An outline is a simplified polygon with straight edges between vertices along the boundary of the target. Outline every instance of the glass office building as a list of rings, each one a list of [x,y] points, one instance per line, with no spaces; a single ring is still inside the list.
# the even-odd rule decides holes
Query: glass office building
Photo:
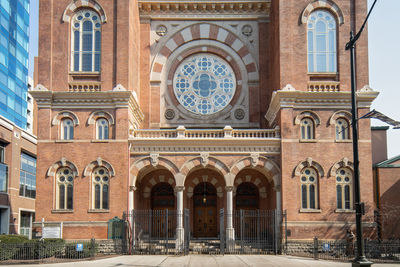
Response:
[[[0,3],[0,115],[8,119],[23,129],[26,129],[27,119],[27,92],[28,88],[27,84],[28,68],[29,19],[29,4],[30,0],[1,0]]]

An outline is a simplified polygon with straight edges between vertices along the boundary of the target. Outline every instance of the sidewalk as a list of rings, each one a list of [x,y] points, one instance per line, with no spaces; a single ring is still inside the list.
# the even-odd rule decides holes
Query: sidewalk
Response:
[[[121,256],[98,260],[52,264],[44,264],[44,266],[49,267],[53,266],[62,267],[72,266],[75,267],[91,266],[100,267],[123,267],[127,266],[132,267],[154,267],[158,266],[167,267],[203,267],[201,266],[208,267],[216,266],[223,267],[255,267],[260,266],[283,267],[293,266],[296,267],[314,267],[325,266],[350,267],[351,263],[336,262],[288,256],[258,255],[224,255],[226,256],[204,255],[174,256],[158,255],[146,255],[144,256],[136,255],[134,256]],[[400,267],[400,264],[374,264],[373,267]],[[39,265],[11,265],[15,267],[37,266]]]

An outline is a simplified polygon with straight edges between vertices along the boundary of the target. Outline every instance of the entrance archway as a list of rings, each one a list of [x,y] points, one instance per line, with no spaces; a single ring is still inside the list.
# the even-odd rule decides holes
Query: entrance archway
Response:
[[[240,184],[237,188],[236,193],[236,209],[239,210],[241,209],[246,210],[255,210],[259,209],[259,191],[257,187],[252,183],[246,182]]]
[[[151,201],[152,209],[155,210],[167,210],[165,209],[171,210],[171,211],[175,209],[175,201],[174,192],[172,187],[170,184],[163,182],[164,183],[159,183],[152,188],[151,193]]]
[[[161,182],[152,187],[151,194],[151,206],[153,211],[152,214],[152,236],[157,238],[165,236],[165,231],[168,230],[168,238],[173,238],[175,233],[176,226],[174,213],[175,205],[175,200],[174,191],[171,185],[165,182]]]
[[[217,190],[211,183],[207,182],[202,182],[197,185],[194,189],[193,193],[194,215],[194,229],[193,233],[194,237],[217,237]]]

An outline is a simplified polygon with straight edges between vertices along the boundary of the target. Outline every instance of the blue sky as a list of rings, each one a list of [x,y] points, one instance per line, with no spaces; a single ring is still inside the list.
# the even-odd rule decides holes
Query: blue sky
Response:
[[[370,86],[375,90],[380,92],[380,94],[371,107],[375,109],[400,122],[400,108],[396,108],[400,103],[400,50],[399,46],[400,42],[400,23],[398,17],[398,13],[400,10],[400,0],[378,0],[378,1],[369,19],[368,29],[369,41],[369,58]],[[38,0],[31,0],[30,23],[31,27],[30,40],[30,56],[29,73],[32,77],[33,69],[33,57],[37,56],[38,28]],[[400,155],[400,130],[391,130],[388,131],[388,157]],[[372,119],[372,125],[386,125],[377,120]],[[368,0],[369,7],[373,4],[373,0]]]

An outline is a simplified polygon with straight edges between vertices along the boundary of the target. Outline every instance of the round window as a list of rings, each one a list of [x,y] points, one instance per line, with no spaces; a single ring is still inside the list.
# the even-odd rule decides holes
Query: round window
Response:
[[[208,54],[197,54],[184,60],[178,67],[174,75],[173,87],[175,96],[181,105],[186,109],[196,114],[205,115],[210,115],[220,111],[225,108],[229,104],[233,97],[236,89],[236,79],[233,71],[230,65],[223,59],[214,55]]]

